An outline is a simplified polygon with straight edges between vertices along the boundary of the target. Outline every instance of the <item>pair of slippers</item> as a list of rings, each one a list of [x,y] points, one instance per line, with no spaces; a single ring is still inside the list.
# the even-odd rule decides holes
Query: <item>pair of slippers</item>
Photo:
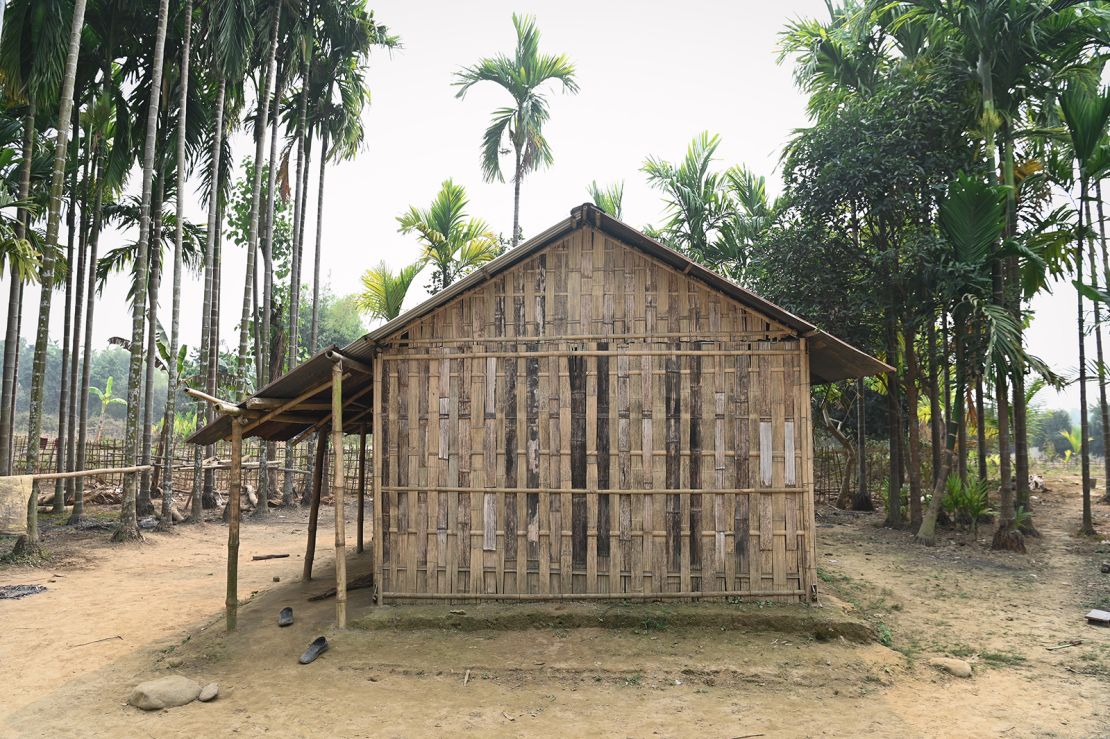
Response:
[[[308,664],[312,662],[330,647],[324,636],[320,636],[313,641],[299,659],[299,664]],[[293,624],[293,612],[291,607],[285,607],[279,613],[277,622],[280,627],[285,627]]]

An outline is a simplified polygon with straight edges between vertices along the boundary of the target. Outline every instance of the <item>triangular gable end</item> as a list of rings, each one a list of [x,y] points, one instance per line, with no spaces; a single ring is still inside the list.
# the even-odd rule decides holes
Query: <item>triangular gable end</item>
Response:
[[[796,338],[799,332],[649,255],[622,239],[584,222],[567,234],[536,246],[527,257],[497,273],[491,274],[425,315],[400,327],[392,336],[377,340],[381,344],[460,344],[560,337],[565,340],[658,342],[703,341],[763,341]]]

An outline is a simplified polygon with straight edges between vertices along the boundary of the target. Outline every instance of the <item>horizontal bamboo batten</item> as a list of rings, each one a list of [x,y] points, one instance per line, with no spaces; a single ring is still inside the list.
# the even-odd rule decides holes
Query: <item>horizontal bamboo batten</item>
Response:
[[[615,600],[620,601],[691,600],[703,600],[729,598],[757,599],[770,598],[787,598],[796,600],[806,595],[804,591],[784,590],[771,590],[769,591],[730,591],[709,593],[700,591],[649,593],[626,592],[616,593],[530,594],[511,593],[491,594],[449,593],[381,593],[383,599],[387,598],[391,601],[400,600],[448,600],[532,601],[555,600]]]
[[[377,586],[383,597],[405,600],[521,600],[764,597],[795,601],[808,597],[814,584],[811,451],[806,340],[717,291],[592,228],[583,228],[425,315],[380,346],[374,365],[374,539]]]

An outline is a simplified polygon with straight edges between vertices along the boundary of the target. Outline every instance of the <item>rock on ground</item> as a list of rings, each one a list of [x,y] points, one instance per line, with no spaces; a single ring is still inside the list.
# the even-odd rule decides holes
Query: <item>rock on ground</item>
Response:
[[[201,702],[208,702],[215,699],[217,697],[219,688],[217,683],[213,682],[205,685],[200,691],[197,699]]]
[[[963,660],[951,658],[933,658],[929,660],[929,664],[957,677],[968,678],[972,676],[972,669],[970,664]]]
[[[129,698],[129,704],[144,710],[156,710],[188,704],[197,698],[201,689],[199,684],[192,680],[179,675],[170,675],[141,683],[134,688]]]

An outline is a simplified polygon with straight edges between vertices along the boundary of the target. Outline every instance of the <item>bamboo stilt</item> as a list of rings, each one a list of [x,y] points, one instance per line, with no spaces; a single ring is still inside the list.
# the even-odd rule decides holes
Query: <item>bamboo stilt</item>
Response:
[[[239,545],[240,501],[242,482],[242,424],[236,419],[232,419],[231,453],[232,459],[229,480],[229,520],[225,610],[227,631],[235,631],[237,624],[237,572]]]
[[[367,437],[365,423],[360,428],[358,483],[357,541],[357,552],[361,554],[364,550],[364,513],[366,470],[366,445]]]
[[[338,629],[346,628],[347,597],[346,586],[345,513],[344,497],[345,489],[345,473],[343,461],[343,398],[342,394],[343,372],[343,361],[335,361],[332,366],[332,430],[334,453],[334,471],[332,483],[334,492],[335,530],[336,621]]]
[[[327,435],[321,435],[317,442],[313,471],[310,511],[306,552],[304,563],[302,579],[307,582],[312,579],[312,568],[314,556],[319,512],[324,464],[327,453]]]

